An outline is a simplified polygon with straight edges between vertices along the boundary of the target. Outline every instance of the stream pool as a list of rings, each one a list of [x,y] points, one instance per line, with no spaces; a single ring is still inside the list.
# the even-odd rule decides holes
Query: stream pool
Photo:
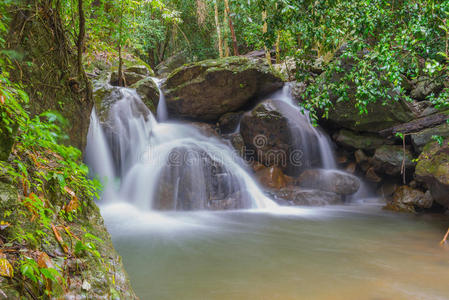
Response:
[[[274,211],[188,212],[145,213],[128,204],[114,204],[102,207],[102,213],[117,250],[121,256],[137,295],[142,299],[206,300],[251,299],[338,299],[371,300],[392,299],[449,299],[449,248],[440,246],[439,242],[449,225],[448,217],[429,215],[418,216],[386,212],[378,205],[358,205],[317,208],[287,208]]]

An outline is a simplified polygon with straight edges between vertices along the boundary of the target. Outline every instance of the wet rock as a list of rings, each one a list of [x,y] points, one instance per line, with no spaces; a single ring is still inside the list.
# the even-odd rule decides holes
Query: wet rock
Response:
[[[321,206],[333,204],[342,204],[342,197],[335,193],[318,190],[309,189],[305,189],[297,187],[288,187],[278,190],[273,190],[268,193],[270,197],[277,202],[282,205],[289,204],[287,205],[306,206]]]
[[[358,134],[352,131],[343,129],[334,135],[334,140],[340,145],[352,149],[373,150],[385,144],[387,141],[373,134]]]
[[[179,68],[170,74],[163,86],[166,95],[167,107],[170,115],[175,117],[195,119],[205,121],[217,120],[221,115],[238,110],[254,98],[268,94],[282,87],[283,81],[262,61],[250,59],[243,57],[231,57],[222,59],[204,61],[190,64]]]
[[[311,169],[303,172],[297,180],[300,187],[320,190],[330,192],[341,195],[350,195],[355,194],[359,190],[360,186],[360,180],[353,175],[341,171],[333,170],[315,169]]]
[[[135,73],[140,75],[147,76],[154,76],[154,72],[153,72],[144,65],[135,65],[127,67],[126,66],[125,72]]]
[[[287,178],[280,168],[276,167],[272,166],[274,167],[269,167],[267,168],[265,167],[261,169],[256,172],[256,177],[263,186],[269,188],[279,189],[283,188],[287,186],[289,180]]]
[[[449,139],[446,139],[441,147],[437,142],[432,142],[425,146],[423,151],[418,159],[418,163],[415,170],[415,176],[417,181],[425,183],[428,187],[434,200],[445,207],[449,207],[449,145],[448,147]]]
[[[429,191],[425,193],[419,190],[412,188],[408,186],[400,186],[394,193],[392,200],[388,203],[387,208],[397,211],[408,211],[412,212],[416,209],[426,209],[431,207],[433,202],[432,196],[431,196]]]
[[[107,125],[108,120],[110,111],[114,104],[115,104],[123,98],[123,92],[122,88],[110,85],[106,82],[102,81],[97,81],[99,82],[94,82],[93,95],[95,106],[96,113],[100,121],[103,125]],[[133,99],[135,114],[139,114],[145,117],[149,115],[149,110],[145,104],[139,99]]]
[[[357,166],[357,164],[355,163],[349,163],[347,167],[346,165],[345,171],[351,174],[354,174],[356,170]]]
[[[151,77],[147,77],[143,79],[130,86],[130,88],[131,88],[135,89],[138,94],[141,98],[142,102],[155,114],[159,100],[160,93],[156,84],[152,79]]]
[[[233,133],[237,128],[240,122],[240,120],[243,114],[243,112],[230,112],[232,113],[227,113],[220,117],[218,124],[221,134],[226,134]]]
[[[236,152],[240,157],[245,158],[246,152],[245,144],[242,137],[240,133],[233,133],[235,134],[231,134],[227,137],[229,141],[232,146],[236,151]]]
[[[409,149],[404,150],[402,146],[398,145],[385,145],[376,149],[374,156],[370,160],[370,164],[374,167],[375,171],[381,173],[394,176],[401,174],[401,169],[405,155],[405,169],[410,170],[414,168],[415,164],[413,161],[413,156]]]
[[[449,124],[447,123],[443,123],[443,124],[430,128],[425,129],[416,133],[412,133],[411,136],[412,142],[416,150],[421,152],[422,151],[424,146],[430,142],[433,141],[432,137],[435,136],[440,136],[444,138],[449,137]]]
[[[282,169],[284,173],[290,176],[298,176],[305,169],[314,165],[319,166],[321,158],[319,152],[317,139],[313,132],[311,127],[306,119],[298,115],[293,115],[289,116],[288,113],[293,113],[290,106],[282,101],[272,100],[268,100],[259,104],[250,112],[243,115],[240,125],[240,131],[246,146],[248,153],[252,152],[252,157],[267,166],[276,166]],[[295,119],[298,123],[289,122]]]
[[[153,205],[153,209],[164,210],[209,210],[247,208],[252,206],[241,187],[241,181],[230,173],[219,159],[213,157],[199,147],[186,146],[172,149],[171,153],[177,156],[169,155],[170,159],[167,165],[162,171],[154,198]]]
[[[414,99],[419,100],[425,100],[427,96],[428,96],[433,93],[437,93],[443,89],[444,85],[442,81],[437,79],[433,79],[425,76],[421,76],[411,81],[413,82],[410,83],[414,86],[410,92],[410,96]]]

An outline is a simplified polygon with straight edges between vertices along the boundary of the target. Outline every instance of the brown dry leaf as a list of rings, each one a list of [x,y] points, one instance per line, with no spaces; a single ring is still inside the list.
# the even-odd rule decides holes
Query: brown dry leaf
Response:
[[[38,251],[37,254],[37,262],[39,267],[42,268],[54,268],[54,265],[51,259],[47,254],[48,253]]]
[[[58,242],[65,253],[68,254],[69,252],[68,246],[66,245],[61,236],[59,232],[56,227],[52,224],[51,225],[52,229],[55,236]]]
[[[12,266],[6,258],[6,256],[5,255],[0,253],[0,276],[11,278],[13,278],[13,268]]]
[[[65,185],[64,189],[67,193],[71,195],[72,198],[70,202],[66,205],[65,209],[67,213],[71,212],[75,210],[79,207],[79,202],[77,197],[75,193],[71,189],[66,186]]]
[[[0,95],[0,103],[3,104],[5,103],[5,99],[3,95]]]

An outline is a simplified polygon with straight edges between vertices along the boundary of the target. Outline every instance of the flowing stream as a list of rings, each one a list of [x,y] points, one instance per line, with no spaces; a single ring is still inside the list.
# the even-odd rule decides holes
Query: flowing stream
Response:
[[[144,105],[134,90],[122,88],[113,93],[114,101],[107,118],[99,118],[93,110],[86,152],[86,162],[106,186],[100,204],[102,214],[131,279],[133,287],[141,299],[349,299],[449,299],[449,265],[447,249],[439,247],[438,242],[445,230],[444,220],[438,216],[414,216],[394,214],[382,211],[380,204],[358,204],[320,208],[280,207],[266,196],[252,177],[243,160],[227,145],[214,137],[207,137],[191,124],[171,121],[168,116],[163,93],[159,102],[157,120]],[[285,89],[271,96],[285,104],[279,109],[291,122],[292,130],[300,136],[305,155],[319,156],[319,166],[328,169],[337,169],[330,142],[325,134],[311,125],[307,114],[302,114]],[[230,211],[207,211],[223,209]]]

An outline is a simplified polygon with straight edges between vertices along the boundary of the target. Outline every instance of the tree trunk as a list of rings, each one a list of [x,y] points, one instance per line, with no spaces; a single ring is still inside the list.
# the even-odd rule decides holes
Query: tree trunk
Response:
[[[268,25],[266,21],[267,17],[267,12],[265,10],[262,12],[263,28],[263,34],[266,34],[268,30]],[[266,46],[264,46],[266,58],[269,65],[271,66],[271,56],[270,51]]]
[[[218,5],[218,1],[220,0],[216,0],[214,1],[215,11],[215,21],[217,33],[218,39],[218,43],[219,55],[221,59],[223,57],[223,53],[222,42],[220,26],[219,20]]]
[[[225,25],[223,28],[223,32],[224,38],[223,36],[224,50],[224,55],[225,57],[229,57],[230,55],[230,50],[228,42],[228,33],[227,28]],[[228,21],[228,16],[226,8],[224,11],[224,15],[223,24],[226,24]]]
[[[83,0],[78,0],[78,4],[79,22],[79,31],[77,44],[78,56],[78,72],[80,76],[84,73],[83,67],[82,64],[82,58],[84,45],[85,29],[85,18],[83,8]]]
[[[239,55],[237,41],[235,33],[234,28],[232,21],[231,16],[229,5],[229,1],[227,0],[225,0],[225,8],[227,12],[229,24],[229,27],[230,29],[233,42],[233,45],[234,55],[237,56]]]

